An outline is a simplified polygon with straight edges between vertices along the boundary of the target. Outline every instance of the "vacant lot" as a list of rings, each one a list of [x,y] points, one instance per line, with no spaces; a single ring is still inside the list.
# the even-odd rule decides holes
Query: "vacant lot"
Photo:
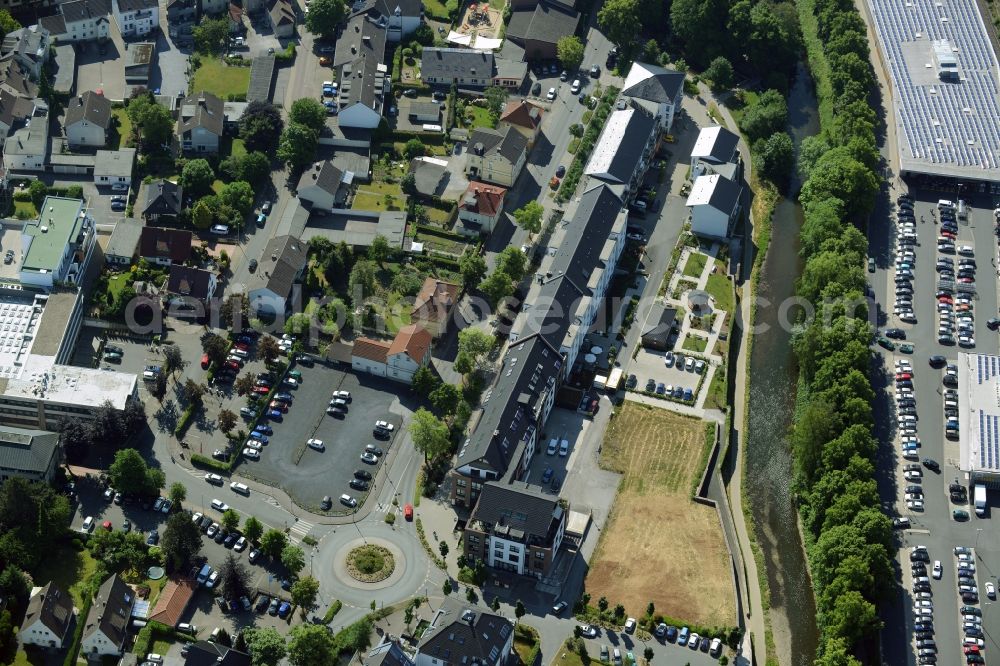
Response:
[[[715,509],[692,502],[689,495],[693,477],[699,475],[706,429],[702,421],[627,401],[611,422],[601,450],[601,466],[624,474],[612,513],[593,558],[585,586],[594,601],[605,595],[612,606],[621,602],[629,615],[640,616],[651,600],[657,611],[673,617],[710,626],[732,626],[735,618],[734,595],[728,557]]]
[[[250,67],[235,67],[229,66],[219,59],[204,58],[200,67],[195,71],[192,90],[196,92],[204,91],[212,93],[224,101],[228,99],[229,95],[246,95],[249,86],[250,72]]]

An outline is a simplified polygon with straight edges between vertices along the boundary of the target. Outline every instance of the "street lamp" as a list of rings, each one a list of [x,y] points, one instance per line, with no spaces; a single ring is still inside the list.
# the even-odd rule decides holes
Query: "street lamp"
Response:
[[[978,549],[978,543],[980,535],[983,530],[982,528],[977,528],[976,531],[977,537],[976,535],[976,540],[975,545],[974,547],[976,551],[976,555],[977,559],[981,559]]]

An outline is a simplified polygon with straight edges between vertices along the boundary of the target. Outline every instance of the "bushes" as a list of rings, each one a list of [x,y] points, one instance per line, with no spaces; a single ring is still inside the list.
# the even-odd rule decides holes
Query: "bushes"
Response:
[[[561,203],[571,198],[576,189],[591,151],[598,138],[619,91],[614,87],[609,87],[602,97],[582,138],[571,140],[575,144],[574,159],[567,171],[555,199]]]
[[[200,406],[196,404],[191,404],[185,409],[174,430],[174,435],[180,440],[186,432],[195,413]]]
[[[416,517],[415,523],[419,539],[424,549],[428,555],[441,570],[446,570],[446,565],[444,561],[431,547],[426,538],[421,519]]]
[[[197,454],[191,454],[191,462],[196,466],[229,474],[232,469],[232,463],[224,463],[203,455]]]
[[[342,607],[342,603],[339,599],[335,599],[327,610],[324,616],[323,620],[324,624],[329,624],[334,618],[341,609]]]

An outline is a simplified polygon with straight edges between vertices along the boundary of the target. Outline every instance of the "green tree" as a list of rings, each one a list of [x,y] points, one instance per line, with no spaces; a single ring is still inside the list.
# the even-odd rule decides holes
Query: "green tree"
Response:
[[[861,666],[861,662],[852,655],[848,651],[843,638],[836,638],[830,637],[825,640],[821,647],[820,654],[814,662],[814,666]]]
[[[217,418],[217,424],[222,432],[228,434],[237,425],[237,415],[229,409],[221,409]]]
[[[583,60],[584,54],[584,46],[580,38],[574,35],[561,37],[557,43],[557,55],[564,69],[571,72],[576,71],[580,66]]]
[[[200,531],[187,514],[182,512],[175,512],[169,517],[160,542],[160,547],[165,557],[167,569],[171,571],[183,571],[193,557],[199,553],[202,545],[202,537]]]
[[[454,414],[462,397],[460,391],[456,386],[446,383],[441,383],[429,396],[431,403],[436,411],[443,416],[449,416]]]
[[[339,26],[346,16],[346,8],[343,0],[316,0],[316,6],[310,5],[310,11],[306,17],[306,26],[309,31],[326,39],[332,39],[336,33]]]
[[[506,89],[500,86],[490,86],[485,89],[483,94],[487,102],[487,109],[494,123],[498,120],[506,104],[508,94]]]
[[[498,254],[496,262],[496,270],[504,273],[510,277],[514,282],[519,282],[524,277],[527,266],[527,257],[518,247],[508,246]]]
[[[652,647],[646,646],[643,655],[648,665],[653,659],[654,657],[654,652]]]
[[[180,181],[186,193],[188,193],[193,197],[198,197],[210,192],[215,178],[215,174],[207,160],[199,158],[188,161],[185,165],[182,171]]]
[[[538,233],[541,229],[542,218],[544,211],[543,207],[536,200],[531,200],[513,213],[515,219],[517,224],[532,234]]]
[[[462,255],[459,260],[459,269],[462,276],[463,284],[467,289],[472,287],[480,283],[487,272],[487,265],[484,258],[470,247]]]
[[[831,146],[823,134],[818,134],[806,137],[800,142],[797,167],[800,177],[804,180],[808,178],[813,168],[822,156],[831,149]]]
[[[765,178],[777,184],[786,182],[791,172],[794,161],[794,147],[791,137],[784,131],[777,132],[766,139],[760,139],[755,144],[753,154],[759,174]]]
[[[228,552],[219,569],[219,587],[225,600],[235,601],[248,594],[250,590],[250,576],[245,566],[235,558],[232,552]]]
[[[327,115],[327,111],[324,105],[315,99],[311,98],[301,98],[293,102],[289,115],[289,122],[303,125],[312,129],[318,134],[325,127]]]
[[[377,233],[368,249],[368,258],[377,263],[379,267],[383,267],[385,262],[390,256],[392,251],[387,239],[381,234]]]
[[[143,494],[157,491],[162,484],[158,487],[154,485],[158,477],[152,473],[160,470],[151,470],[140,454],[135,449],[123,449],[116,452],[114,460],[108,469],[108,475],[112,485],[118,491],[128,494]]]
[[[494,347],[496,343],[496,339],[492,336],[481,329],[473,328],[465,328],[460,331],[458,337],[458,354],[467,354],[472,362],[477,365]]]
[[[448,554],[449,550],[448,544],[444,541],[439,541],[439,551],[442,558],[446,558]]]
[[[524,605],[520,599],[517,599],[515,606],[515,615],[518,621],[526,614],[526,609]]]
[[[215,333],[208,333],[202,339],[202,346],[203,352],[209,356],[209,360],[217,365],[221,365],[224,361],[228,352],[229,344],[227,340]]]
[[[636,36],[642,32],[642,19],[640,13],[640,6],[638,0],[607,0],[597,14],[598,22],[604,33],[610,41],[624,51],[630,49],[635,42]]]
[[[243,528],[243,532],[248,541],[255,543],[260,539],[263,533],[263,526],[260,520],[253,516],[248,516],[244,522]]]
[[[172,509],[180,510],[182,504],[186,499],[186,486],[180,482],[173,482],[169,488],[169,498],[172,503]]]
[[[254,101],[249,103],[240,119],[240,136],[243,140],[248,151],[259,151],[261,155],[268,154],[273,154],[278,144],[278,139],[285,127],[279,109],[271,103],[264,101]]]
[[[315,159],[318,142],[318,132],[307,126],[296,123],[289,123],[282,134],[277,151],[277,156],[281,161],[287,163],[291,169],[300,169],[312,163]]]
[[[767,137],[777,132],[783,131],[788,122],[788,112],[786,100],[782,94],[776,90],[770,88],[760,95],[757,100],[746,107],[739,122],[740,127],[752,142]]]
[[[851,155],[847,147],[838,147],[832,149],[822,156],[815,165],[809,178],[803,185],[799,198],[805,205],[831,198],[835,198],[845,203],[844,214],[851,219],[866,214],[871,210],[879,184],[877,176]]]
[[[377,268],[375,263],[369,260],[357,260],[351,270],[348,283],[352,299],[359,299],[356,304],[360,304],[365,296],[374,293],[375,289]]]
[[[262,336],[259,341],[257,351],[258,355],[269,365],[274,362],[280,353],[280,350],[276,341],[272,336]]]
[[[233,208],[239,212],[241,216],[246,216],[253,210],[254,204],[254,191],[249,183],[242,181],[236,181],[224,185],[218,195],[221,202]]]
[[[229,532],[234,532],[239,528],[240,520],[241,522],[240,516],[234,509],[228,509],[222,514],[221,521],[223,527]]]
[[[325,626],[305,624],[295,625],[291,631],[288,646],[288,658],[292,666],[313,666],[323,664],[334,664],[337,660],[337,645],[333,637]],[[293,601],[295,595],[293,585]]]
[[[3,33],[5,35],[15,31],[22,27],[20,23],[10,14],[9,10],[3,9],[5,10],[0,10],[0,29]]]
[[[286,568],[294,574],[298,574],[305,565],[304,554],[303,550],[299,547],[288,543],[282,550],[281,555],[281,562]]]
[[[215,218],[215,214],[205,199],[195,202],[194,206],[191,210],[191,224],[197,229],[207,229],[212,226],[212,222]]]
[[[409,428],[415,450],[422,453],[426,462],[446,453],[450,447],[449,431],[447,425],[428,410],[421,408],[414,413]]]
[[[251,663],[255,666],[276,666],[285,657],[287,652],[284,638],[273,628],[267,627],[265,628],[247,628],[243,632],[251,657]]]
[[[147,92],[129,100],[126,112],[132,124],[132,129],[136,143],[144,152],[156,151],[169,142],[173,133],[174,121],[168,109],[156,102],[152,94]]]
[[[723,56],[719,56],[713,59],[704,72],[704,77],[712,82],[712,89],[716,91],[727,90],[732,87],[734,80],[734,71],[732,65],[728,59]]]
[[[421,366],[414,374],[413,381],[411,385],[413,390],[417,395],[424,396],[429,396],[438,386],[441,382],[427,366]]]
[[[727,3],[723,0],[674,0],[670,6],[670,19],[674,35],[690,46],[685,52],[686,57],[696,65],[703,66],[712,61],[722,50],[726,42],[724,29],[728,13]]]
[[[212,18],[208,16],[204,16],[198,25],[193,28],[192,35],[196,50],[206,55],[219,55],[222,51],[225,43],[229,36],[229,18]]]
[[[293,583],[290,590],[292,603],[305,610],[313,608],[319,591],[319,581],[315,578],[311,576],[306,576],[301,578]],[[328,633],[324,629],[324,634]]]
[[[281,531],[274,529],[270,529],[265,532],[261,538],[260,547],[262,551],[273,559],[280,559],[282,552],[288,543],[286,535]]]
[[[415,174],[411,171],[408,170],[401,181],[401,191],[408,196],[413,196],[417,194],[417,190],[415,178]]]
[[[41,210],[45,199],[48,193],[48,186],[42,180],[33,180],[28,187],[28,192],[34,205],[37,210]]]
[[[606,597],[603,596],[598,599],[598,607],[602,614],[608,609],[609,603]]]
[[[163,372],[168,375],[174,375],[176,371],[181,370],[187,365],[187,361],[184,359],[183,354],[176,345],[165,345],[162,351],[164,359],[163,362]]]
[[[418,138],[415,137],[410,139],[405,143],[403,152],[405,157],[409,160],[411,160],[416,157],[423,156],[425,153],[425,147],[422,141]]]
[[[486,297],[491,306],[495,308],[503,299],[512,295],[514,291],[513,283],[509,275],[499,270],[493,270],[495,271],[480,283],[479,289]]]

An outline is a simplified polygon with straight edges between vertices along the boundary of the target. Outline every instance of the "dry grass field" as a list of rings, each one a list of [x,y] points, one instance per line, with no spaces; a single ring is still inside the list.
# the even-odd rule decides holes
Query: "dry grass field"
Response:
[[[626,401],[612,420],[602,446],[601,466],[624,474],[608,524],[604,528],[585,584],[593,603],[604,595],[612,605],[623,603],[628,615],[641,616],[651,600],[659,613],[708,626],[734,626],[735,604],[729,560],[715,509],[690,500],[691,480],[702,471],[699,467],[705,442],[705,422],[664,410]]]

